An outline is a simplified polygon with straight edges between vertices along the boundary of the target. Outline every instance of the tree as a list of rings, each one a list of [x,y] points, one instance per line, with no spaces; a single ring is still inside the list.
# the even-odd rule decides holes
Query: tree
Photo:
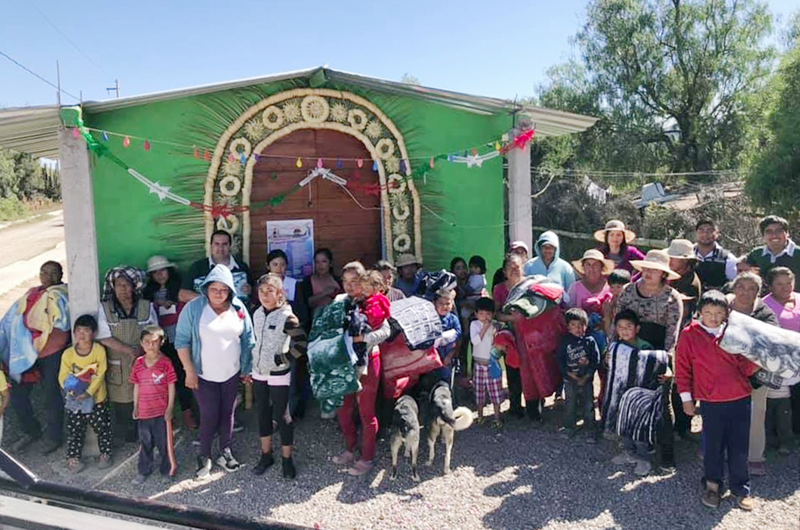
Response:
[[[800,41],[785,55],[765,99],[773,104],[767,120],[768,128],[766,136],[761,139],[761,148],[746,184],[746,191],[757,205],[769,209],[770,213],[779,213],[796,221],[800,219],[800,189],[797,184],[800,177],[800,95]]]
[[[412,74],[406,73],[401,77],[401,82],[407,84],[411,85],[420,86],[421,84],[420,80]]]
[[[692,172],[711,170],[719,166],[733,167],[742,148],[740,130],[745,119],[747,96],[762,87],[774,56],[774,50],[763,43],[772,32],[772,18],[764,4],[755,0],[593,0],[588,7],[588,21],[575,38],[590,78],[601,92],[603,105],[613,109],[621,107],[627,116],[637,116],[642,125],[643,140],[660,144],[669,152],[669,170]]]

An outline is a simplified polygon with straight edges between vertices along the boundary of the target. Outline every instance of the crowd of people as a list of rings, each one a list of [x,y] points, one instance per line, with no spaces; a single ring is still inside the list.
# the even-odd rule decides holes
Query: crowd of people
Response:
[[[388,380],[382,376],[382,353],[394,333],[392,306],[409,297],[424,297],[432,303],[440,330],[430,349],[439,357],[431,375],[450,384],[456,399],[471,392],[480,423],[486,406],[492,404],[492,428],[502,429],[501,403],[508,397],[510,416],[541,422],[546,397],[564,397],[563,437],[596,443],[604,432],[619,435],[623,451],[611,460],[616,465],[633,465],[636,475],[649,475],[654,467],[675,469],[675,438],[696,442],[704,465],[702,503],[715,508],[721,502],[726,465],[730,490],[742,509],[753,510],[749,476],[766,475],[765,452],[768,445],[787,455],[800,428],[800,379],[782,379],[721,348],[718,340],[732,311],[800,333],[800,308],[795,279],[800,270],[800,256],[785,219],[770,215],[759,222],[765,244],[738,258],[719,244],[719,228],[712,219],[697,222],[694,242],[676,238],[666,249],[643,252],[633,246],[637,235],[615,219],[593,234],[598,244],[571,263],[560,256],[558,235],[550,230],[539,235],[532,256],[526,242],[512,241],[501,267],[488,282],[485,257],[453,258],[449,271],[430,277],[417,257],[401,253],[394,263],[382,260],[369,269],[353,261],[337,270],[331,250],[317,249],[313,274],[301,280],[286,276],[289,257],[275,249],[266,258],[268,273],[254,281],[247,265],[231,255],[231,236],[223,230],[212,233],[209,257],[195,261],[183,276],[165,256],[151,256],[145,271],[124,265],[107,271],[103,284],[103,300],[96,315],[80,315],[70,330],[61,266],[51,261],[41,266],[41,285],[25,294],[0,322],[0,350],[4,364],[0,379],[0,415],[9,402],[18,417],[22,436],[10,449],[22,454],[42,437],[41,452],[48,455],[66,443],[69,469],[77,473],[85,467],[82,453],[87,424],[98,434],[99,468],[111,466],[114,440],[140,443],[137,485],[155,471],[172,477],[177,469],[172,444],[174,407],[184,429],[199,431],[196,479],[208,478],[215,464],[229,472],[241,468],[231,444],[242,394],[253,392],[261,454],[250,470],[260,476],[274,464],[272,435],[279,431],[283,477],[294,478],[294,424],[305,416],[309,404],[323,386],[307,352],[335,332],[341,334],[355,377],[343,400],[319,399],[322,417],[337,418],[343,437],[343,451],[331,459],[356,477],[372,469],[379,430],[388,426],[393,399],[411,390],[419,377]],[[35,385],[43,387],[44,409],[34,410],[30,395]],[[702,414],[702,433],[692,432],[692,416]],[[153,461],[156,447],[162,461]]]

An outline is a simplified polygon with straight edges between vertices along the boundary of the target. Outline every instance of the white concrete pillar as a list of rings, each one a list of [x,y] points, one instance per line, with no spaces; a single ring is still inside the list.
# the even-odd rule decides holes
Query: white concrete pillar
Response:
[[[59,153],[61,172],[61,182],[63,205],[69,291],[69,304],[71,321],[84,314],[96,314],[100,303],[99,270],[92,180],[89,151],[83,137],[74,138],[72,130],[64,129],[59,132]]]
[[[509,241],[523,240],[532,250],[533,236],[532,226],[531,177],[530,168],[531,162],[530,143],[523,148],[513,148],[507,152],[508,170],[508,207]],[[520,130],[514,128],[509,134],[510,141],[520,134]]]

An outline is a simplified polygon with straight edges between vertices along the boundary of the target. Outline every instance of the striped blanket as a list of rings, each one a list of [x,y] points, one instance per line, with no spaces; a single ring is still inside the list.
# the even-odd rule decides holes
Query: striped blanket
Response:
[[[670,360],[666,351],[658,350],[647,351],[639,350],[615,341],[609,348],[610,363],[606,391],[603,398],[602,419],[605,430],[619,434],[631,436],[635,440],[653,443],[658,424],[663,414],[663,406],[662,402],[663,390],[657,378],[665,373]]]

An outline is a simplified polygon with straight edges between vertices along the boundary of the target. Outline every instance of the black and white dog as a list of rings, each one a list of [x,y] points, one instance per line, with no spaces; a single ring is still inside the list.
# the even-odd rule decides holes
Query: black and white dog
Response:
[[[427,408],[428,425],[428,443],[429,453],[426,465],[432,466],[435,454],[435,444],[440,435],[445,443],[444,474],[450,473],[451,456],[454,439],[454,432],[463,430],[469,427],[473,422],[472,411],[466,407],[458,407],[454,411],[451,390],[445,381],[437,381],[429,393]]]
[[[390,480],[396,480],[397,474],[398,456],[401,446],[405,445],[405,454],[411,458],[412,475],[413,481],[420,481],[417,469],[420,435],[420,427],[418,406],[414,398],[408,395],[404,395],[397,400],[394,408],[392,420],[391,445],[392,465]]]

